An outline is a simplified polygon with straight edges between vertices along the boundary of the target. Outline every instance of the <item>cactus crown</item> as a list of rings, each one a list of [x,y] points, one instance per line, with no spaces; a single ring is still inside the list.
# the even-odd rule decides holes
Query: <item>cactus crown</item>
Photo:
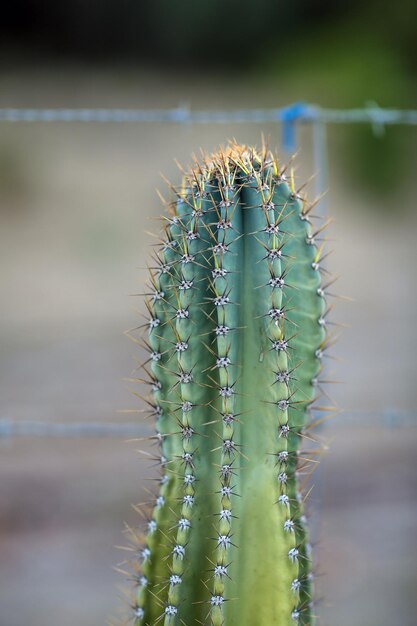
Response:
[[[157,457],[162,469],[159,492],[148,516],[145,541],[136,546],[137,533],[131,533],[135,545],[133,626],[161,624],[168,626],[203,624],[214,626],[286,626],[296,623],[310,626],[313,622],[311,560],[300,477],[311,464],[307,453],[299,454],[311,418],[326,341],[326,317],[325,294],[319,277],[323,250],[310,226],[309,212],[311,207],[294,187],[293,180],[266,146],[259,151],[235,144],[195,163],[169,205],[161,248],[156,252],[146,304],[149,315],[144,343],[148,352],[145,368],[152,393],[149,402],[157,424],[156,440],[161,450]]]

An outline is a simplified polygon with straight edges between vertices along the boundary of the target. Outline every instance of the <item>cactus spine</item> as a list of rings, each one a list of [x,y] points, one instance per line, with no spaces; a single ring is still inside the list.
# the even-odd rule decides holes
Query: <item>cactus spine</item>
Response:
[[[149,356],[145,365],[153,396],[150,402],[156,421],[162,471],[160,490],[148,519],[147,532],[135,570],[134,626],[161,624],[168,626],[203,624],[216,626],[286,626],[296,623],[308,626],[313,624],[311,559],[299,475],[310,460],[299,451],[309,425],[326,341],[325,301],[320,279],[322,249],[311,230],[308,206],[271,152],[234,145],[198,162],[185,177],[165,220],[164,237],[151,274],[151,292],[146,300],[149,318],[145,343]]]

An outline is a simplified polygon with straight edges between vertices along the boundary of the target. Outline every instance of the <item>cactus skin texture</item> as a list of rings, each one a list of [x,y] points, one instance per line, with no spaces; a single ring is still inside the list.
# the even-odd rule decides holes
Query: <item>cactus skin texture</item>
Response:
[[[311,559],[300,479],[310,465],[307,451],[299,452],[304,439],[308,442],[322,359],[326,343],[326,305],[321,280],[322,245],[316,243],[309,217],[311,206],[295,190],[292,175],[281,169],[277,159],[265,146],[260,151],[234,144],[195,163],[167,208],[162,246],[157,250],[147,298],[148,317],[145,342],[149,355],[144,367],[149,376],[151,412],[156,416],[156,440],[161,450],[157,456],[162,468],[159,493],[147,518],[147,531],[141,546],[135,544],[133,626],[206,624],[210,626],[309,626],[313,624]]]

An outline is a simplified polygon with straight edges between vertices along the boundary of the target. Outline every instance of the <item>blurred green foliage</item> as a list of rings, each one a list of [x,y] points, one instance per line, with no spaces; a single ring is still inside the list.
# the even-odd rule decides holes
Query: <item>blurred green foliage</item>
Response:
[[[156,69],[180,72],[185,75],[224,76],[249,84],[258,79],[276,85],[277,104],[285,104],[294,99],[340,108],[361,107],[372,101],[382,107],[414,108],[416,103],[417,45],[417,3],[413,0],[403,0],[395,6],[387,0],[349,0],[256,0],[214,0],[198,2],[194,0],[88,0],[41,0],[22,0],[9,5],[0,25],[0,47],[17,51],[21,56],[24,51],[54,60],[67,59],[85,62],[104,62],[149,65]],[[411,171],[415,149],[415,130],[409,127],[387,129],[382,143],[369,126],[350,125],[333,133],[343,145],[342,154],[349,171],[375,191],[394,192]],[[259,107],[264,104],[260,94]],[[289,95],[283,103],[283,94]]]
[[[22,47],[28,46],[36,50],[83,59],[139,60],[156,65],[187,64],[190,68],[197,63],[205,71],[220,72],[226,68],[245,71],[250,59],[259,58],[271,40],[289,42],[301,27],[318,23],[345,11],[343,0],[256,0],[256,4],[251,0],[210,0],[198,2],[194,0],[91,0],[60,0],[19,0],[9,6],[0,26],[3,44],[8,40]],[[360,0],[351,0],[351,6],[358,5]]]
[[[279,50],[270,53],[270,60],[266,67],[266,76],[274,76],[278,87],[280,79],[284,80],[290,92],[298,99],[317,103],[324,107],[349,108],[361,108],[365,106],[378,106],[386,108],[412,108],[416,106],[416,88],[414,68],[400,48],[388,44],[383,32],[369,31],[367,22],[350,21],[333,29],[321,28],[306,37],[301,48],[295,47],[283,70],[279,57]],[[332,130],[339,143],[338,151],[347,172],[351,173],[355,180],[366,186],[374,193],[395,193],[406,178],[410,177],[415,168],[417,130],[408,126],[372,128],[370,124],[353,124]]]

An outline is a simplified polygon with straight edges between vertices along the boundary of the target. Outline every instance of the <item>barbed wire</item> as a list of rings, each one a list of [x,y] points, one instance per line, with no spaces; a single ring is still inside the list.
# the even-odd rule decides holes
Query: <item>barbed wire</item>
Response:
[[[253,123],[280,123],[283,127],[283,144],[286,149],[293,150],[295,143],[295,127],[297,123],[317,124],[370,123],[375,133],[380,135],[386,125],[402,124],[417,125],[417,110],[384,109],[374,104],[361,108],[347,109],[331,109],[301,102],[297,102],[285,107],[227,110],[210,110],[194,111],[187,105],[182,104],[175,108],[168,109],[82,108],[0,108],[0,121],[11,122],[120,123],[166,123],[189,124],[230,124]]]
[[[29,420],[0,419],[0,439],[8,439],[30,437],[39,438],[64,438],[69,437],[84,438],[132,437],[139,437],[148,435],[150,430],[149,425],[139,422],[127,422],[123,423],[111,422],[92,422],[86,421],[60,422]]]
[[[309,123],[317,120],[323,123],[368,123],[380,125],[405,124],[417,125],[417,110],[385,109],[375,105],[362,108],[346,109],[333,109],[325,108],[315,105],[298,102],[285,107],[227,110],[213,110],[193,111],[188,105],[181,105],[172,109],[80,108],[0,108],[0,121],[15,122],[78,122],[135,123],[145,122],[150,123],[167,122],[178,123],[221,124],[225,123],[302,122]]]
[[[143,437],[149,435],[152,430],[147,424],[139,422],[92,422],[88,421],[62,422],[27,420],[0,419],[0,440],[19,438],[111,438],[124,438]],[[417,426],[417,410],[400,410],[393,409],[385,411],[364,410],[341,413],[333,417],[328,421],[328,425],[364,427],[370,428],[375,427],[386,429],[407,428],[413,428]]]

